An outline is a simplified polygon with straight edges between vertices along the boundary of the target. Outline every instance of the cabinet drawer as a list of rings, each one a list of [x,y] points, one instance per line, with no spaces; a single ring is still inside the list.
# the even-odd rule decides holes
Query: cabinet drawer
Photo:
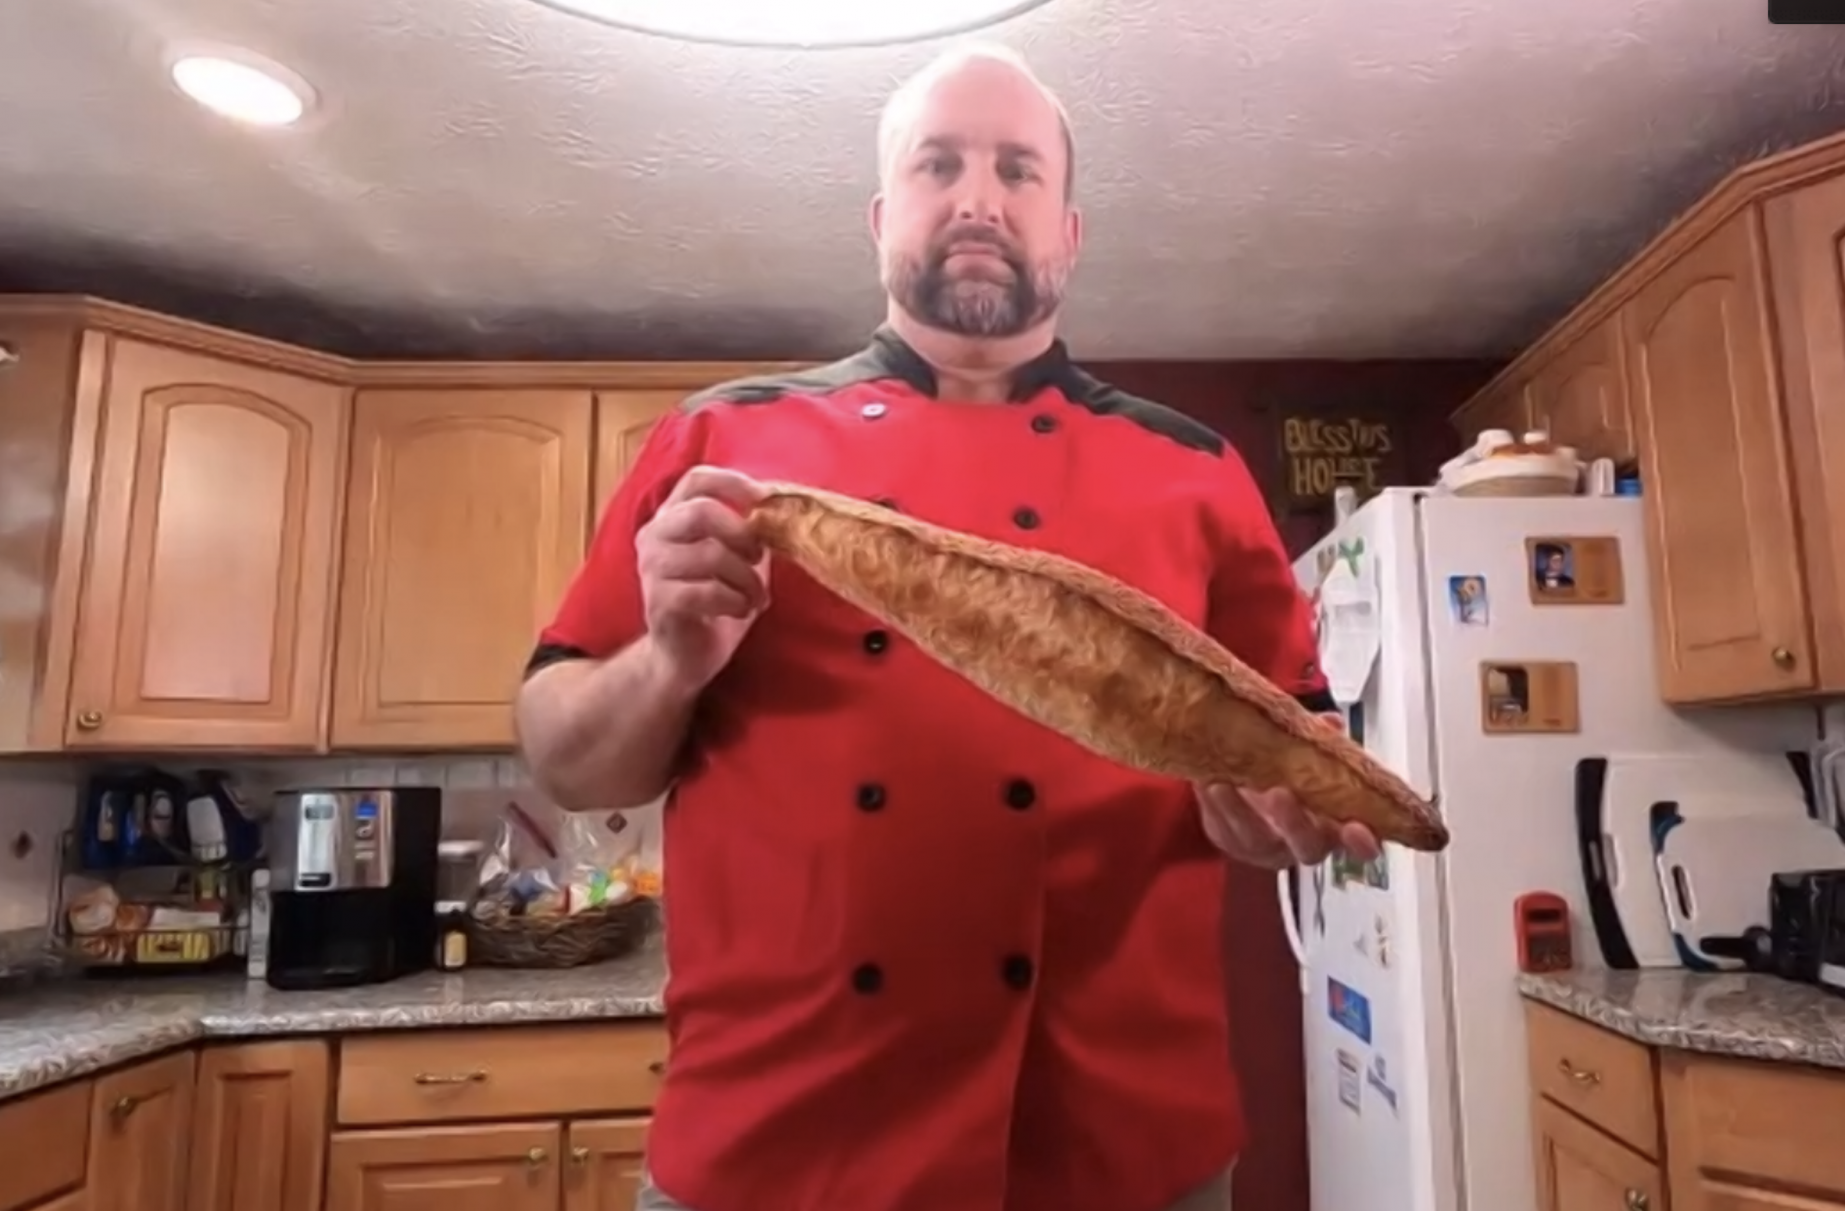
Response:
[[[1659,1130],[1653,1055],[1645,1046],[1541,1004],[1527,1002],[1526,1016],[1530,1079],[1534,1091],[1581,1116],[1650,1159],[1659,1157]]]
[[[342,1125],[370,1125],[645,1111],[652,1106],[667,1055],[666,1029],[657,1020],[629,1023],[430,1031],[354,1038],[341,1045],[336,1116]]]
[[[0,1211],[15,1211],[78,1185],[85,1179],[92,1086],[89,1081],[76,1081],[42,1093],[0,1103],[0,1138],[11,1161],[0,1169]]]

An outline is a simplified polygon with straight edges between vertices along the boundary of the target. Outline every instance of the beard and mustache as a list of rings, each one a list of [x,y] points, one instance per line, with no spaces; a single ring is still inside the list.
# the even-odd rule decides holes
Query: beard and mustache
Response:
[[[885,288],[900,306],[918,320],[941,331],[967,337],[993,339],[1016,336],[1042,323],[1060,309],[1068,267],[1051,262],[1030,263],[1019,250],[989,229],[950,229],[929,244],[922,256],[908,256],[894,250],[885,256]],[[949,249],[958,245],[980,245],[990,249],[1005,267],[1002,272],[989,265],[977,265],[951,275]]]

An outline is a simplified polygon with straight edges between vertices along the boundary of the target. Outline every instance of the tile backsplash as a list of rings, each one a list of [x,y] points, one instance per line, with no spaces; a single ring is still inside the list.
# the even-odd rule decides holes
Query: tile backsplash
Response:
[[[444,789],[443,830],[445,838],[492,839],[503,806],[512,799],[542,820],[563,815],[532,784],[517,757],[464,756],[274,758],[237,761],[174,756],[150,763],[181,776],[201,767],[229,770],[239,793],[254,813],[265,816],[274,792],[291,787],[388,786],[438,786]],[[58,864],[58,836],[75,823],[78,793],[89,764],[65,761],[0,763],[0,935],[43,928],[48,921]],[[631,811],[629,824],[640,828],[643,861],[658,865],[661,827],[659,803]]]

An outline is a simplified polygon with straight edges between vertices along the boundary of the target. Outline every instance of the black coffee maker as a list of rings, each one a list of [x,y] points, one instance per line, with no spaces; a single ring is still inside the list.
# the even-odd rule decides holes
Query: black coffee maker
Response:
[[[278,794],[270,852],[271,889],[266,980],[277,989],[326,989],[383,982],[433,966],[436,941],[435,906],[441,821],[441,790],[429,787],[293,790]]]

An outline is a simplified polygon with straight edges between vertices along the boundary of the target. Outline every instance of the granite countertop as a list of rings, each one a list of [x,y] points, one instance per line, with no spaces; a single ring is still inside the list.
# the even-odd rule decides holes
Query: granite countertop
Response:
[[[1845,997],[1803,984],[1755,973],[1699,973],[1676,969],[1636,971],[1581,970],[1542,976],[1520,975],[1517,986],[1523,995],[1645,1044],[1716,1054],[1845,1069]]]
[[[449,975],[428,972],[369,987],[320,992],[282,992],[239,975],[67,981],[0,997],[0,1100],[200,1039],[343,1033],[428,1027],[495,1025],[658,1016],[666,977],[663,943],[657,936],[632,955],[609,962],[560,971],[473,969]]]

